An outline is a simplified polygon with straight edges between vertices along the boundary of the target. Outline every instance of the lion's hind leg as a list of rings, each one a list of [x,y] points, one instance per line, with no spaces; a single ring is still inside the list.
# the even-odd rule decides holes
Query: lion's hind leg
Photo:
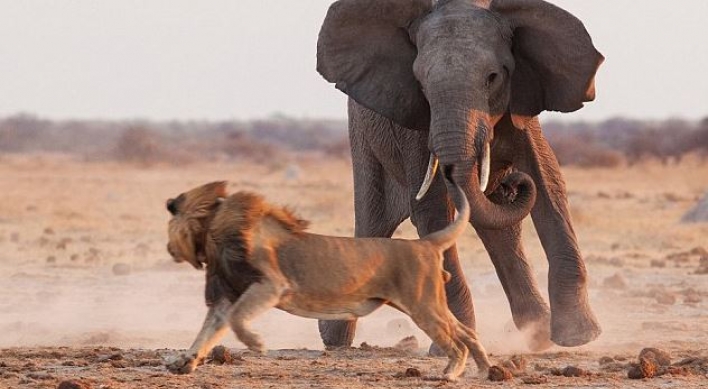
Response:
[[[247,289],[233,306],[230,311],[229,316],[229,320],[231,327],[238,339],[246,345],[248,349],[259,354],[265,354],[265,347],[259,335],[251,330],[249,325],[251,320],[277,305],[283,292],[286,288],[267,279],[265,279],[260,282],[254,283]]]
[[[491,365],[485,349],[479,341],[476,332],[472,329],[457,321],[457,333],[461,339],[461,340],[468,348],[478,368],[479,377],[486,377],[486,376]]]
[[[467,346],[456,336],[452,333],[456,330],[452,315],[437,315],[432,312],[419,312],[410,316],[412,319],[443,351],[448,356],[449,360],[448,364],[444,370],[444,379],[451,381],[455,381],[460,374],[464,371],[468,352]]]

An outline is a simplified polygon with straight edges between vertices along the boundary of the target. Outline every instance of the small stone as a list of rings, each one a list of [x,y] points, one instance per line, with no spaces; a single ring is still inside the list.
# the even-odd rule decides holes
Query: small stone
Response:
[[[674,305],[676,302],[676,296],[670,293],[666,292],[662,293],[658,293],[656,296],[656,299],[659,304],[666,305]]]
[[[49,256],[46,258],[46,262],[50,264],[56,263],[56,257],[54,256]]]
[[[512,373],[507,369],[503,367],[499,366],[491,366],[488,373],[488,378],[490,381],[499,382],[504,381],[511,380],[513,377]]]
[[[408,368],[407,368],[404,374],[405,377],[412,378],[420,378],[422,375],[420,370],[416,368],[412,367]]]
[[[650,266],[654,268],[665,268],[666,266],[666,262],[663,260],[652,259],[650,263]]]
[[[54,235],[55,233],[55,231],[50,227],[48,227],[44,229],[43,233],[47,235]]]
[[[561,374],[566,377],[583,377],[589,375],[589,374],[586,370],[573,366],[566,366],[563,370],[562,368]]]
[[[697,255],[703,257],[708,257],[708,249],[707,251],[704,247],[698,246],[691,249],[689,253],[692,255]]]
[[[628,372],[628,378],[632,379],[636,379],[651,378],[655,376],[657,371],[657,367],[652,359],[641,357],[638,364],[633,365]]]
[[[524,372],[527,367],[527,362],[523,355],[513,355],[510,359],[502,361],[502,366],[509,370],[514,374],[518,374]]]
[[[604,356],[599,359],[599,364],[602,365],[606,365],[615,362],[614,358],[608,356]]]
[[[542,375],[538,376],[533,376],[523,377],[522,380],[523,383],[529,385],[539,385],[548,383],[548,379],[545,375]]]
[[[696,304],[702,302],[702,300],[701,296],[697,293],[687,293],[684,298],[684,300],[683,300],[685,304]]]
[[[624,276],[620,273],[616,273],[612,276],[608,277],[603,280],[603,286],[614,289],[623,289],[627,288],[627,282]]]
[[[129,275],[131,273],[131,269],[130,265],[123,263],[117,263],[113,265],[112,270],[113,274],[119,276]]]
[[[61,382],[60,382],[57,388],[58,389],[91,389],[91,386],[88,384],[80,381],[72,380],[66,380]]]
[[[671,359],[669,353],[663,350],[655,348],[645,348],[640,351],[639,356],[640,361],[643,358],[651,359],[659,366],[671,366]]]
[[[210,360],[215,364],[221,365],[226,364],[233,364],[233,357],[229,349],[228,349],[222,345],[218,345],[211,350]]]

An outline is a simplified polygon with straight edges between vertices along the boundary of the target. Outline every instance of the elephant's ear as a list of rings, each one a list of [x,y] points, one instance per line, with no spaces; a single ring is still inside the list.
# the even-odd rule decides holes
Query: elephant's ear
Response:
[[[428,103],[413,72],[413,64],[418,51],[411,41],[408,28],[419,18],[429,12],[432,7],[432,0],[339,0],[330,6],[320,31],[317,46],[317,70],[323,77],[360,104],[408,128],[423,130],[429,129],[430,111]]]
[[[571,112],[582,108],[584,102],[591,101],[595,98],[594,78],[597,70],[604,58],[594,47],[591,38],[581,21],[566,11],[544,1],[538,0],[491,0],[490,9],[502,15],[509,21],[513,31],[513,40],[512,49],[516,62],[516,66],[512,79],[512,93],[510,107],[515,126],[524,129],[527,120],[544,110],[566,112]]]

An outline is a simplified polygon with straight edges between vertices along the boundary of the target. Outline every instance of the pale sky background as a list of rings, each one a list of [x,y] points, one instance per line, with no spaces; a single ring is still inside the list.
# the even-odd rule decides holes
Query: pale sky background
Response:
[[[345,118],[346,112],[345,96],[315,73],[316,35],[331,0],[227,0],[221,1],[149,0],[66,0],[62,1],[0,0],[0,117],[24,111],[52,119],[87,118],[207,119],[211,120],[263,118],[278,113],[300,118]],[[557,0],[552,2],[581,18],[606,59],[597,78],[597,100],[576,113],[561,115],[567,119],[600,120],[619,115],[634,118],[660,119],[671,117],[698,119],[708,115],[708,1],[618,0],[613,1]]]

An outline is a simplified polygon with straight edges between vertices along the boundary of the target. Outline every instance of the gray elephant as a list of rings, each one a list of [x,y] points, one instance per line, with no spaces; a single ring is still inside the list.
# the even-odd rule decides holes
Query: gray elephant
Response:
[[[320,31],[317,47],[317,69],[323,77],[349,96],[349,126],[355,185],[355,236],[390,237],[401,222],[410,217],[421,237],[446,226],[454,216],[444,181],[434,172],[438,162],[452,173],[457,183],[463,183],[473,211],[470,221],[490,255],[508,299],[515,325],[528,334],[529,348],[539,351],[552,345],[578,346],[597,338],[601,330],[588,303],[586,269],[577,244],[568,209],[565,185],[555,156],[542,134],[537,115],[544,110],[572,112],[594,99],[594,75],[603,58],[580,21],[562,9],[540,0],[340,0],[331,5]],[[549,306],[540,295],[521,243],[521,220],[530,212],[549,262]],[[445,267],[453,276],[447,285],[448,305],[462,322],[474,328],[474,306],[454,248],[445,253]],[[320,321],[320,333],[327,348],[351,345],[356,322]]]

